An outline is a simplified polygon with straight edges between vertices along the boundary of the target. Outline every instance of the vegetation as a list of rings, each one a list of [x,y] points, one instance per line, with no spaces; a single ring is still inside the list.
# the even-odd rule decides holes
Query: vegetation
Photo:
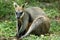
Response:
[[[20,5],[25,3],[26,1],[30,3],[25,7],[29,7],[36,6],[41,7],[46,13],[50,19],[51,21],[50,25],[51,23],[50,31],[52,32],[50,36],[42,36],[44,35],[39,36],[31,35],[23,39],[24,40],[60,40],[60,33],[59,35],[60,31],[60,13],[59,10],[60,12],[59,8],[58,4],[59,5],[58,1],[53,1],[51,2],[50,0],[48,1],[44,0],[46,1],[42,0],[44,1],[40,0],[42,1],[36,0],[30,0],[32,1],[28,0],[30,1],[25,0],[21,1],[23,0],[15,0],[15,2],[16,2]],[[14,0],[0,0],[0,37],[7,37],[5,38],[10,37],[11,37],[15,36],[16,32],[16,20],[14,12],[13,3]],[[59,21],[55,21],[58,20],[59,20]],[[53,33],[53,34],[52,35],[52,33]]]

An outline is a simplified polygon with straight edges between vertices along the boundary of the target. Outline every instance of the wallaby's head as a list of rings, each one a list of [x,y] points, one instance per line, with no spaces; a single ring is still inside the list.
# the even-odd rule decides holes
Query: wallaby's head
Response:
[[[21,6],[20,6],[16,3],[15,2],[13,3],[15,10],[17,19],[19,19],[23,17],[24,13],[23,10],[24,12],[24,8],[25,4]]]

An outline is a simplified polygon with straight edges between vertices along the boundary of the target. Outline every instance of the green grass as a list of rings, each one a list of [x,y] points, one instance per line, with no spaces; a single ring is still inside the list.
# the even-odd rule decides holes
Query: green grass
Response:
[[[5,20],[6,21],[0,22],[0,36],[9,37],[10,36],[14,36],[16,33],[16,24],[15,23],[17,22],[13,21],[9,21]]]
[[[25,40],[60,40],[60,22],[58,22],[52,19],[56,16],[54,15],[58,15],[58,12],[55,10],[51,8],[50,10],[47,8],[43,8],[43,9],[50,18],[52,18],[51,22],[50,25],[51,23],[50,31],[52,31],[54,33],[49,36],[37,36],[29,34],[31,35],[29,36],[28,36],[22,39]],[[16,17],[11,15],[9,20],[1,21],[0,24],[0,36],[7,37],[5,38],[9,37],[13,36],[12,37],[16,35],[16,21],[14,20],[17,20],[13,17]]]
[[[38,36],[31,35],[23,39],[24,40],[60,40],[60,36],[52,34],[49,36],[44,36],[42,35],[38,37]]]
[[[42,3],[42,2],[34,2],[32,1],[30,4],[27,5],[27,7],[30,7],[30,6],[38,6],[38,7],[41,7],[46,13],[50,19],[51,18],[52,20],[51,20],[51,23],[50,23],[51,27],[50,27],[50,31],[54,33],[49,36],[44,36],[42,35],[42,36],[36,36],[31,34],[31,33],[30,36],[27,36],[27,37],[23,38],[23,40],[60,40],[60,22],[57,22],[57,21],[53,20],[55,18],[55,16],[60,16],[59,12],[58,12],[57,6],[56,7],[57,3],[52,3],[53,5],[52,6],[46,6],[45,3]],[[14,9],[12,3],[9,1],[7,3],[4,1],[3,2],[0,2],[0,8],[1,10],[0,10],[0,18],[2,18],[3,16],[4,18],[8,18],[8,20],[3,20],[1,19],[2,21],[0,21],[0,36],[8,38],[7,37],[15,36],[16,35],[16,21],[15,21],[16,20],[14,15]],[[24,3],[22,0],[19,1],[17,1],[18,4],[22,3],[21,4]],[[22,1],[22,2],[20,2],[20,1]],[[3,5],[1,6],[1,5]],[[1,14],[1,13],[3,13]],[[9,3],[8,3],[9,2]],[[4,17],[5,16],[5,17]]]
[[[60,33],[59,35],[60,31],[60,23],[57,22],[53,20],[51,22],[50,32],[51,31],[54,33],[52,34],[51,32],[50,36],[46,36],[40,35],[42,36],[37,36],[30,34],[31,35],[26,37],[22,40],[60,40]],[[8,38],[6,37],[12,37],[16,35],[16,21],[10,21],[7,20],[0,22],[0,36]]]

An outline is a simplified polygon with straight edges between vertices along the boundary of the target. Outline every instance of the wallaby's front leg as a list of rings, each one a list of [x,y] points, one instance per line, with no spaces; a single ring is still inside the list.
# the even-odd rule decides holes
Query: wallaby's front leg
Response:
[[[21,21],[17,19],[16,26],[17,31],[16,35],[17,39],[19,35],[19,31],[21,27]]]
[[[29,16],[27,15],[25,16],[24,16],[23,20],[21,21],[23,21],[19,30],[17,34],[17,37],[20,37],[25,34],[26,30],[26,28],[28,25],[29,20]]]

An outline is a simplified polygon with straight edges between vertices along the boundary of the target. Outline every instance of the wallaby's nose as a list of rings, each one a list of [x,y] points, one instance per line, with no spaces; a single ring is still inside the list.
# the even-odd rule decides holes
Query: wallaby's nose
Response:
[[[20,12],[16,12],[17,19],[21,18],[20,17]]]
[[[17,17],[18,20],[20,17]]]

